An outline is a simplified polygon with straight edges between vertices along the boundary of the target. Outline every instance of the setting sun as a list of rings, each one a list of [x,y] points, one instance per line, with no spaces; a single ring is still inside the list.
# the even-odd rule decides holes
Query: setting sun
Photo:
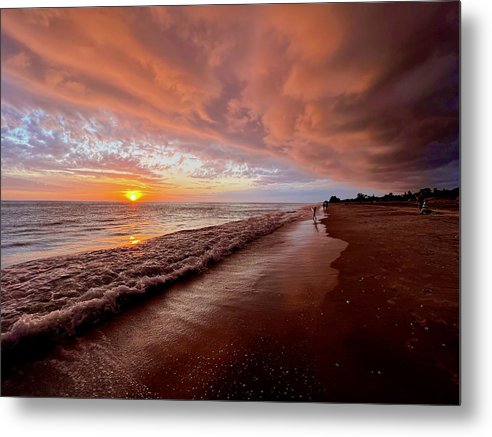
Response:
[[[142,192],[137,190],[130,190],[125,192],[125,197],[129,200],[133,202],[134,202],[141,198],[142,196]]]

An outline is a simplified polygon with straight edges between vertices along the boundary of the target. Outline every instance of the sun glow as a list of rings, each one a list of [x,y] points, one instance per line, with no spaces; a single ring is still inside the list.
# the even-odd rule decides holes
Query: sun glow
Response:
[[[141,198],[143,193],[141,191],[135,190],[129,190],[125,192],[125,197],[129,200],[133,202],[134,202]]]

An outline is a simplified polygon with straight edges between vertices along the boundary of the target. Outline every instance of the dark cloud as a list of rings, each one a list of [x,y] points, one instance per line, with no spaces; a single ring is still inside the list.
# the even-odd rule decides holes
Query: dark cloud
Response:
[[[459,176],[459,2],[412,2],[408,3],[377,3],[183,7],[2,10],[2,169],[55,169],[81,168],[114,171],[145,178],[149,184],[165,178],[167,171],[179,164],[194,178],[210,179],[228,177],[250,179],[257,186],[320,180],[334,180],[357,186],[392,191],[458,184]]]

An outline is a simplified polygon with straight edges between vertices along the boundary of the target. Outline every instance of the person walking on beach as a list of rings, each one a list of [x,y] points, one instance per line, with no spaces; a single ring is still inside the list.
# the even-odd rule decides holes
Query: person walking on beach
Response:
[[[424,201],[424,197],[421,192],[417,196],[418,203],[418,207],[419,211],[421,211],[423,206]]]
[[[313,222],[316,223],[316,216],[317,206],[314,206],[311,208],[313,212]]]

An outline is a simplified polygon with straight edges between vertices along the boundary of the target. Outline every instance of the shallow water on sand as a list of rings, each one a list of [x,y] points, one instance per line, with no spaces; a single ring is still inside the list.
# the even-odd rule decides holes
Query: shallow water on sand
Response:
[[[112,397],[190,399],[322,400],[324,388],[318,378],[312,344],[316,335],[324,297],[336,284],[338,272],[329,266],[347,246],[345,242],[327,236],[323,225],[306,220],[289,224],[232,255],[203,274],[173,286],[166,292],[113,319],[82,337],[60,347],[42,360],[20,366],[4,377],[3,394],[46,396]]]

